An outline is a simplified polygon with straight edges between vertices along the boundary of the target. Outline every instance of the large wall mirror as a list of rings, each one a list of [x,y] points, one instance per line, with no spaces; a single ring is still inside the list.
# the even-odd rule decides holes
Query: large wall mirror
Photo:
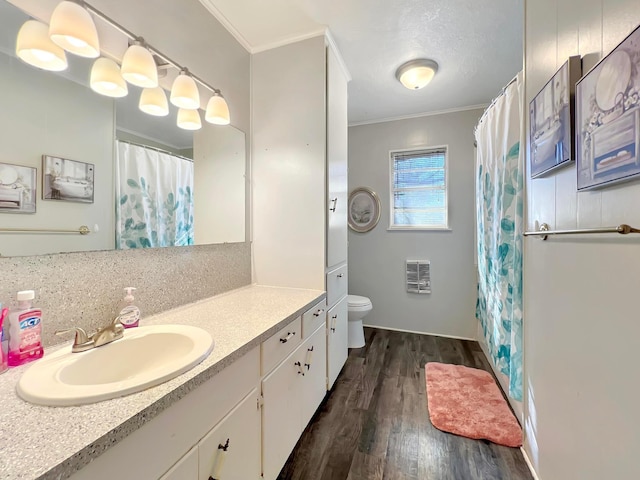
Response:
[[[20,28],[30,16],[6,1],[0,0],[0,163],[0,229],[75,230],[84,225],[91,231],[88,235],[49,232],[35,233],[0,232],[0,256],[11,256],[110,249],[239,242],[245,242],[246,141],[244,132],[232,126],[211,125],[203,120],[201,130],[191,131],[176,126],[177,108],[170,105],[170,114],[162,118],[148,115],[139,110],[138,103],[142,89],[129,84],[127,97],[115,99],[97,94],[88,85],[93,60],[67,54],[69,68],[61,73],[39,70],[19,60],[15,54],[16,37]],[[169,85],[178,72],[169,66],[159,69],[162,85]]]

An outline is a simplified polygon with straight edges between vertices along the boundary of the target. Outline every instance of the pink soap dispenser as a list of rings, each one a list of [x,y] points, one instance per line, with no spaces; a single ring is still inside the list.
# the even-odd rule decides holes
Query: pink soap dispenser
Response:
[[[119,314],[120,323],[126,328],[138,327],[141,314],[140,310],[137,306],[133,305],[134,299],[132,292],[137,289],[133,287],[127,287],[124,289],[125,295],[122,305],[124,305]]]

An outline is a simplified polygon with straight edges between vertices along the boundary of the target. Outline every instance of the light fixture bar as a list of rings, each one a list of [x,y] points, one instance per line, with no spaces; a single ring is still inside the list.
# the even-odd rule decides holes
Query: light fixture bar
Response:
[[[220,90],[213,87],[196,75],[192,73],[190,69],[179,64],[171,59],[163,53],[145,42],[146,48],[152,53],[168,64],[180,71],[183,70],[189,70],[189,74],[194,80],[213,93],[220,93]],[[91,5],[85,2],[81,2],[87,10],[94,15],[115,28],[130,39],[135,41],[141,37],[133,33]]]

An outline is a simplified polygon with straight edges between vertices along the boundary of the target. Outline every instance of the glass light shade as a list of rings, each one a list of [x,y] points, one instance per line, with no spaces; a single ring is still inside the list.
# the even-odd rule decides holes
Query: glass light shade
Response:
[[[403,64],[396,72],[396,78],[407,88],[411,90],[421,89],[430,83],[438,69],[437,63],[431,60],[416,60]]]
[[[199,130],[202,126],[199,111],[196,109],[187,109],[179,108],[177,116],[177,126],[183,129],[188,130]]]
[[[128,92],[127,85],[121,74],[118,64],[113,60],[106,58],[98,58],[94,63],[91,70],[90,79],[90,85],[92,90],[102,95],[118,98],[126,96]]]
[[[200,100],[198,88],[193,78],[187,74],[181,73],[174,81],[171,89],[170,100],[173,105],[185,109],[198,109],[200,106]]]
[[[122,74],[126,81],[134,85],[144,88],[154,88],[158,86],[158,75],[156,63],[150,51],[142,45],[133,44],[127,49],[123,57],[121,70]]]
[[[162,87],[158,87],[152,88],[146,88],[142,91],[139,102],[139,109],[147,114],[155,116],[165,116],[169,114],[169,109],[166,94]]]
[[[229,109],[226,100],[219,94],[217,93],[212,96],[208,102],[205,115],[205,120],[210,123],[218,125],[228,125],[230,121]]]
[[[49,35],[52,41],[67,51],[74,54],[84,57],[93,58],[97,58],[100,54],[99,40],[96,28],[90,13],[82,6],[76,3],[69,1],[61,1],[54,10],[50,20]]]
[[[49,37],[49,30],[47,25],[35,20],[28,20],[23,24],[18,33],[16,44],[16,55],[25,62],[33,66],[50,71],[61,71],[66,69],[68,65],[65,53],[63,49],[51,41]]]

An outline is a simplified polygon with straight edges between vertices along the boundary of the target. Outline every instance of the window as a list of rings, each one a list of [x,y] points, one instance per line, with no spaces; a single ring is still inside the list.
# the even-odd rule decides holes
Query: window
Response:
[[[447,188],[447,147],[435,147],[416,150],[394,151],[390,152],[391,210],[390,229],[448,229]]]

